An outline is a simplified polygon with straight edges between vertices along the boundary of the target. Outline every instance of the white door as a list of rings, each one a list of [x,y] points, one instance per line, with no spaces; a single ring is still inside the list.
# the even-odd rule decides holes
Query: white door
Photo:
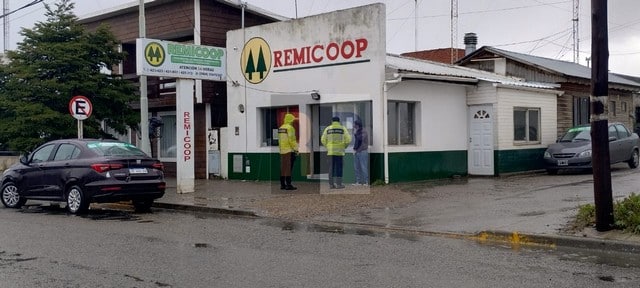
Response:
[[[492,112],[492,105],[483,105],[481,106],[473,106],[469,107],[470,130],[468,158],[468,170],[470,175],[494,175],[493,140],[493,120],[494,116]]]

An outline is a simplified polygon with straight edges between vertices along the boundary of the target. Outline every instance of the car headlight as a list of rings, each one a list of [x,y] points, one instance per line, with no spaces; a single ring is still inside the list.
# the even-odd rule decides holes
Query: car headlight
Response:
[[[586,150],[578,154],[578,157],[583,158],[591,157],[592,153],[592,150],[590,149],[588,150]]]
[[[550,154],[547,150],[546,152],[545,150],[543,158],[544,157],[546,159],[547,159],[551,158],[551,152]]]

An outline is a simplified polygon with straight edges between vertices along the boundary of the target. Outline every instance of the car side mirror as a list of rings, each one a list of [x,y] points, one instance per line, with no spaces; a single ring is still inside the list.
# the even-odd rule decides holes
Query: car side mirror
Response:
[[[24,165],[28,165],[29,163],[28,159],[27,154],[22,155],[19,159],[19,162]]]

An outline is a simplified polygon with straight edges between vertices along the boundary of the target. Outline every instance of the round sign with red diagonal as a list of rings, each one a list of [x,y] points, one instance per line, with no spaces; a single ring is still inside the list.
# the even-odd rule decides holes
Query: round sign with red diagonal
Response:
[[[90,117],[92,110],[92,105],[89,99],[84,96],[79,95],[73,97],[69,103],[69,111],[73,117],[79,120],[84,120]]]

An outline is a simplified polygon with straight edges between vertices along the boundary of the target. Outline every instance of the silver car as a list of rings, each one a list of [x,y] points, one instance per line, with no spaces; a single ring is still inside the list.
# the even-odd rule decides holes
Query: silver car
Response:
[[[582,125],[570,128],[556,143],[550,145],[544,153],[544,158],[546,170],[549,174],[556,174],[561,169],[592,169],[592,154],[590,125]],[[639,152],[640,140],[638,135],[629,131],[622,123],[610,123],[608,127],[610,159],[611,164],[622,162],[626,162],[632,169],[638,167],[639,163]]]

